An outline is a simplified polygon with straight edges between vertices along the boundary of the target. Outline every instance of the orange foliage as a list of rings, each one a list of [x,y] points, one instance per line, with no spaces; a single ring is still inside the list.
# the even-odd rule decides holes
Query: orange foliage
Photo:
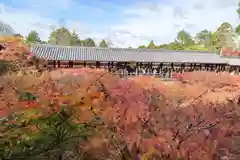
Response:
[[[24,43],[23,39],[19,38],[8,38],[0,40],[3,45],[7,49],[0,51],[0,59],[10,61],[18,61],[20,59],[26,59],[28,54],[29,54],[29,47]]]
[[[238,50],[234,50],[231,48],[223,48],[221,52],[222,52],[222,56],[240,56],[240,51]]]
[[[167,159],[173,160],[181,158],[195,160],[210,160],[226,156],[230,157],[233,153],[229,154],[235,146],[231,142],[233,136],[240,136],[240,126],[238,122],[240,120],[238,104],[234,101],[223,104],[211,103],[203,103],[203,97],[206,93],[202,95],[206,88],[212,92],[212,88],[216,88],[228,87],[228,90],[234,88],[234,92],[239,92],[239,77],[223,74],[200,72],[186,73],[181,76],[181,81],[175,82],[164,82],[158,79],[151,77],[138,77],[126,79],[122,79],[117,76],[113,76],[103,71],[85,70],[79,69],[75,75],[71,75],[75,72],[63,70],[60,74],[57,79],[52,79],[50,75],[48,80],[39,78],[38,86],[31,84],[20,87],[17,81],[9,81],[5,83],[2,93],[7,93],[12,96],[1,95],[1,108],[0,112],[1,116],[7,115],[8,111],[14,112],[23,111],[27,113],[33,109],[37,109],[38,113],[36,117],[29,113],[25,114],[31,118],[43,117],[52,113],[61,112],[61,105],[69,105],[74,112],[73,121],[77,123],[92,121],[96,116],[102,118],[98,119],[96,123],[104,122],[97,126],[98,133],[89,140],[89,144],[84,144],[86,152],[91,150],[97,148],[99,152],[91,152],[92,155],[101,153],[105,156],[110,155],[114,159],[119,159],[120,153],[123,152],[122,148],[127,148],[131,155],[131,159],[141,156],[155,149],[151,156],[154,159]],[[37,101],[30,101],[19,103],[15,96],[17,88],[26,89],[37,97]],[[189,101],[188,105],[182,108],[180,104]],[[38,130],[33,125],[27,126],[32,130]],[[220,148],[225,148],[226,152],[222,153]],[[180,102],[174,102],[178,97]],[[68,72],[67,76],[64,76],[64,72]],[[15,90],[12,86],[18,86]],[[199,99],[193,103],[191,100],[195,100]],[[11,121],[7,123],[17,123]],[[51,102],[55,102],[50,106]]]
[[[0,60],[3,60],[9,62],[19,69],[21,68],[21,69],[25,68],[26,69],[31,69],[26,67],[35,67],[35,69],[39,69],[43,70],[45,69],[40,66],[42,66],[47,62],[43,59],[40,59],[38,58],[32,53],[30,51],[29,45],[25,43],[23,39],[18,37],[0,37],[0,44],[4,46],[5,49],[1,50],[0,53]]]

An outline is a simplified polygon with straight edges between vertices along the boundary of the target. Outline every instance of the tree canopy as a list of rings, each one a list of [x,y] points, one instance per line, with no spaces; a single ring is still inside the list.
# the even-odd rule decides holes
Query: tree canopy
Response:
[[[194,42],[190,34],[184,30],[182,30],[178,32],[177,35],[176,41],[181,44],[184,45],[190,45],[194,43]]]
[[[99,47],[106,48],[108,48],[108,46],[105,40],[102,40],[100,43]]]
[[[71,34],[71,43],[69,43],[73,46],[81,46],[81,41],[78,35],[74,30]]]
[[[49,43],[53,44],[62,45],[71,45],[71,35],[70,31],[66,28],[64,27],[60,27],[62,28],[57,29],[51,33],[49,39]]]
[[[137,47],[141,49],[142,48],[143,49],[147,47],[144,45],[140,45],[142,46]]]
[[[239,25],[235,28],[235,32],[239,35],[240,35],[240,25]]]
[[[150,41],[149,46],[148,44],[147,48],[153,49],[157,47],[155,45],[153,41],[154,40]]]
[[[84,40],[83,39],[82,44],[83,46],[94,47],[96,46],[94,40],[90,38],[88,38]]]
[[[37,43],[41,42],[41,40],[38,33],[35,31],[31,31],[26,38],[26,42],[29,43]]]
[[[146,48],[153,49],[160,48],[172,50],[190,50],[213,51],[220,51],[220,48],[225,47],[236,48],[240,47],[240,24],[235,28],[232,27],[230,23],[224,22],[217,28],[215,32],[212,32],[206,29],[199,32],[193,37],[188,31],[184,30],[179,31],[176,36],[175,40],[167,44],[156,45],[152,39],[147,46],[141,45],[137,48],[142,49]],[[80,39],[81,35],[75,31],[70,32],[67,28],[62,27],[57,29],[50,33],[50,36],[48,42],[41,40],[38,33],[35,31],[31,31],[26,38],[26,42],[35,43],[48,44],[46,43],[61,45],[78,46],[82,46],[95,47],[96,45],[95,41],[91,38],[86,38],[82,40]],[[103,40],[99,43],[99,47],[106,48],[110,45],[106,40],[102,39]]]

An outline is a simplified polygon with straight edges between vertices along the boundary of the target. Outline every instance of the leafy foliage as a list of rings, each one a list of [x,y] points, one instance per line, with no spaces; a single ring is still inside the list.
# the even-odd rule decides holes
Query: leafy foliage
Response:
[[[154,49],[155,47],[155,45],[153,41],[150,41],[150,42],[147,48]]]
[[[240,3],[238,3],[238,6],[237,13],[240,19]]]
[[[43,68],[40,66],[45,64],[45,60],[42,60],[37,58],[29,51],[29,47],[28,46],[21,37],[12,36],[8,36],[6,37],[0,37],[0,43],[2,43],[3,44],[5,49],[0,51],[0,61],[1,61],[0,65],[1,70],[1,74],[6,73],[6,71],[16,72],[17,71],[22,72],[29,69],[29,67],[33,67],[33,69],[38,69]],[[20,70],[24,68],[26,70]]]
[[[183,30],[179,31],[177,35],[177,39],[176,39],[178,43],[182,44],[183,45],[190,45],[194,43],[194,41],[192,39],[190,34]]]
[[[142,45],[137,48],[143,49],[147,47],[144,45]]]
[[[82,41],[83,46],[94,47],[96,46],[94,40],[90,38],[88,38]]]
[[[6,73],[13,68],[10,63],[7,62],[3,60],[0,60],[0,76]]]
[[[240,32],[240,25],[239,25],[235,28],[235,31],[239,36]]]
[[[35,31],[31,31],[28,35],[26,39],[26,42],[29,43],[40,43],[41,41],[41,40],[37,32]]]
[[[76,46],[81,46],[81,41],[78,36],[78,35],[74,30],[71,34],[71,45]]]
[[[187,95],[181,98],[181,102],[173,101],[178,97],[172,96],[167,92],[172,92],[171,87],[158,80],[150,77],[138,77],[130,79],[122,79],[108,74],[103,71],[85,70],[75,70],[79,74],[73,75],[69,72],[57,79],[42,79],[38,78],[32,83],[26,79],[10,77],[2,82],[2,93],[9,93],[6,95],[1,93],[1,136],[4,150],[0,152],[6,159],[14,159],[25,157],[32,159],[53,158],[63,159],[69,154],[87,159],[133,159],[139,157],[150,159],[189,159],[198,160],[199,158],[209,160],[215,157],[233,156],[238,145],[231,143],[233,136],[239,136],[238,114],[238,101],[234,98],[226,103],[217,104],[203,101],[206,88],[210,93],[212,89],[222,88],[226,86],[236,86],[235,92],[239,91],[239,78],[226,75],[217,75],[203,72],[195,73],[187,73],[181,76],[181,80],[174,85],[176,95]],[[226,152],[222,153],[220,148],[225,148]],[[192,86],[199,86],[198,90]]]
[[[99,46],[103,48],[108,48],[108,46],[105,40],[103,40],[101,41]]]
[[[222,48],[221,53],[223,56],[239,56],[240,55],[240,51],[239,50],[235,50],[231,48]]]
[[[57,29],[51,33],[49,39],[49,43],[53,44],[62,45],[70,45],[71,43],[71,35],[70,31],[66,28],[64,27],[60,27],[62,28]]]
[[[204,72],[198,72],[179,74],[174,75],[177,81],[167,83],[151,77],[139,77],[124,79],[101,70],[81,69],[77,70],[62,70],[60,75],[56,76],[51,72],[44,72],[40,78],[32,75],[25,75],[19,76],[14,74],[2,76],[0,83],[0,157],[5,160],[31,159],[54,159],[63,160],[67,159],[104,160],[108,159],[121,160],[143,159],[164,160],[189,159],[194,160],[231,159],[239,159],[239,145],[240,127],[239,104],[240,79],[236,76],[231,76],[227,73],[219,74]],[[5,37],[0,39],[2,43],[7,44],[7,49],[1,52],[2,64],[0,70],[5,73],[9,68],[9,64],[16,66],[23,66],[27,64],[38,64],[39,60],[32,57],[21,37]],[[232,27],[225,22],[218,30],[211,35],[212,49],[218,49],[225,45],[227,49],[232,47],[231,41]],[[152,43],[150,48],[187,49],[194,49],[196,45],[187,32],[181,32],[177,41],[165,45],[157,46]],[[62,36],[67,36],[65,46],[72,43],[71,35],[79,42],[79,38],[64,27],[53,33],[51,39],[57,44],[61,44],[57,39]],[[95,42],[91,38],[81,41],[81,45],[95,46]],[[229,93],[229,97],[221,97],[225,100],[220,101],[220,92]],[[211,94],[217,97],[216,101],[211,100]]]

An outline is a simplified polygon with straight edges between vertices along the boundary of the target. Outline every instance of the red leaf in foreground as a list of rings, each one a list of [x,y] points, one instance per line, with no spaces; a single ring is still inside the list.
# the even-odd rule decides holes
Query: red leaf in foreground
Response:
[[[0,117],[4,117],[8,116],[9,112],[9,109],[0,109]]]

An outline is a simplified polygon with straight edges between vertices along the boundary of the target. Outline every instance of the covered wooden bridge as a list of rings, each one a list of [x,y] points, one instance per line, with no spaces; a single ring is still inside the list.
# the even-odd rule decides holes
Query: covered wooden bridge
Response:
[[[77,68],[82,67],[101,68],[105,68],[110,72],[114,72],[118,74],[127,75],[131,74],[134,75],[157,75],[165,77],[171,77],[173,72],[179,73],[195,71],[202,71],[221,72],[226,71],[238,74],[240,70],[240,57],[222,57],[215,53],[210,52],[190,51],[173,51],[161,49],[134,49],[112,48],[83,47],[73,46],[61,46],[55,45],[35,44],[31,46],[31,52],[35,54],[38,58],[46,59],[48,62],[47,67],[52,68]]]

